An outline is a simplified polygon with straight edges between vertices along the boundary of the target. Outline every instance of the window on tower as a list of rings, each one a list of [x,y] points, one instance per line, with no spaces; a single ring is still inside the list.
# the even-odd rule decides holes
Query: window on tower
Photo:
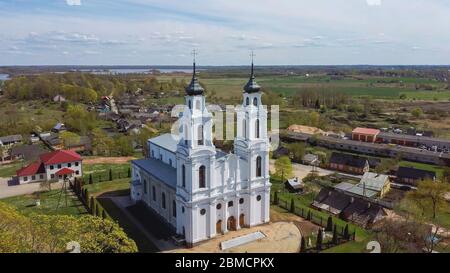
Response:
[[[162,197],[161,204],[163,209],[167,208],[166,207],[166,198],[165,193],[162,193]]]
[[[173,201],[172,207],[172,211],[173,217],[177,218],[176,217],[176,203],[174,199]]]
[[[205,188],[206,186],[206,181],[205,177],[206,173],[206,167],[202,165],[199,169],[199,188]]]
[[[262,175],[262,160],[261,156],[258,156],[256,159],[256,177],[261,177]]]
[[[244,118],[243,123],[243,137],[246,138],[247,138],[247,130],[246,121]]]
[[[256,138],[260,138],[260,123],[258,118],[255,123],[255,131],[256,129],[255,136]]]
[[[256,96],[253,100],[253,105],[256,106],[258,105],[258,102]]]
[[[250,104],[249,99],[247,96],[246,101],[246,105],[249,105]]]
[[[186,169],[184,163],[182,166],[182,187],[185,188],[186,186]]]
[[[188,102],[188,105],[189,109],[192,109],[192,104],[190,99]]]
[[[203,125],[199,125],[198,128],[198,145],[204,145],[203,127]]]

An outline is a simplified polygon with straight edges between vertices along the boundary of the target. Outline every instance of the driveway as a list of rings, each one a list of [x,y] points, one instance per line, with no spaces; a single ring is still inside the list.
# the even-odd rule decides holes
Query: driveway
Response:
[[[15,196],[23,195],[27,194],[31,194],[34,192],[39,191],[40,185],[40,183],[31,183],[19,185],[8,185],[8,180],[10,180],[10,178],[0,178],[0,199]],[[57,182],[59,183],[52,184],[52,189],[57,189],[61,188],[62,184],[62,183]]]

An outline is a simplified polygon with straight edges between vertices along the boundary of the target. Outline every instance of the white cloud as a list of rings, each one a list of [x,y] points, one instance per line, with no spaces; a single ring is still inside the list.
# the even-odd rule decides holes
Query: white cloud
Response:
[[[70,6],[81,6],[81,0],[66,0],[66,4]]]
[[[367,4],[370,6],[380,6],[382,3],[382,1],[380,0],[366,0]]]

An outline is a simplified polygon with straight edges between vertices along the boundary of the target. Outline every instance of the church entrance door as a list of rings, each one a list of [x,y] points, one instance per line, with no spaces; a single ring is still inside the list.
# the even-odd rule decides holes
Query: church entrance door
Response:
[[[218,220],[216,224],[216,234],[221,234],[222,232],[222,220]]]
[[[236,221],[234,217],[235,216],[230,216],[227,221],[227,228],[229,231],[233,231],[236,230]]]
[[[240,214],[239,220],[239,224],[241,228],[245,226],[245,216],[244,214]]]

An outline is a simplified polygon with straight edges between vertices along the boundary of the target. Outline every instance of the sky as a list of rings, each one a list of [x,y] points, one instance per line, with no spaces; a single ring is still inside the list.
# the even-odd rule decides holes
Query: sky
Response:
[[[446,0],[38,0],[0,0],[0,65],[190,65],[192,61],[191,53],[194,48],[198,52],[197,61],[198,65],[244,65],[250,62],[250,51],[254,51],[256,65],[346,65],[359,64],[382,65],[450,65],[450,1]]]

